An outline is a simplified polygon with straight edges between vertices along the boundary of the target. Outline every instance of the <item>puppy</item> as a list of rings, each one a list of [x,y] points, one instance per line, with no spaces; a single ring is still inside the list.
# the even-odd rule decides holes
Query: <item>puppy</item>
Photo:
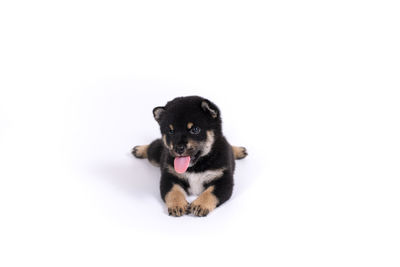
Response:
[[[231,146],[224,137],[222,132],[220,111],[217,106],[208,100],[197,96],[177,97],[162,107],[153,108],[153,114],[160,127],[162,138],[154,141],[149,145],[135,146],[132,151],[133,156],[142,159],[146,158],[153,164],[161,168],[161,178],[160,185],[161,197],[166,204],[169,215],[178,217],[190,213],[196,216],[205,216],[226,201],[231,197],[234,183],[233,178],[235,166],[235,159],[242,159],[246,157],[247,153],[244,147]],[[197,199],[190,203],[186,200],[186,194],[198,195]]]

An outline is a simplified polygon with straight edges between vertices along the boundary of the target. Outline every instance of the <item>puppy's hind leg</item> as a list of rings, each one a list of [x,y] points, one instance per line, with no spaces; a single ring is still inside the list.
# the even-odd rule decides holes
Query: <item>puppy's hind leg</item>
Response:
[[[148,152],[149,145],[139,145],[141,146],[136,146],[133,148],[131,153],[137,158],[142,159],[148,158]]]
[[[244,158],[248,155],[247,150],[245,147],[232,146],[232,148],[234,156],[235,159],[239,160]]]
[[[162,139],[158,139],[154,141],[149,145],[135,146],[132,151],[132,153],[136,158],[143,159],[147,158],[153,165],[158,166],[160,165],[160,161],[163,148],[163,144],[161,140]]]

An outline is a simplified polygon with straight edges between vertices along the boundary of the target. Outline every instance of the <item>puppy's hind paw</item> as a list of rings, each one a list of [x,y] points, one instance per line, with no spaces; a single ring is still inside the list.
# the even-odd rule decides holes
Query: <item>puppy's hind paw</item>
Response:
[[[137,158],[142,159],[148,158],[147,157],[147,153],[148,145],[144,145],[140,146],[135,146],[132,150],[131,154]]]
[[[245,147],[232,146],[233,151],[235,159],[239,160],[244,158],[248,155],[247,150]]]

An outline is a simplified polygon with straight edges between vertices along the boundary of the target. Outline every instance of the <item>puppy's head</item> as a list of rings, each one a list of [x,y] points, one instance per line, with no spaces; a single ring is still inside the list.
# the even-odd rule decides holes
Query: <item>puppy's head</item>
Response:
[[[211,150],[216,136],[221,134],[221,123],[220,112],[217,106],[208,100],[197,96],[191,96],[176,98],[163,107],[157,107],[153,109],[153,113],[154,117],[159,124],[162,135],[163,143],[168,150],[171,156],[175,157],[174,164],[175,170],[179,173],[185,172],[188,167],[195,165],[199,158],[206,156]]]

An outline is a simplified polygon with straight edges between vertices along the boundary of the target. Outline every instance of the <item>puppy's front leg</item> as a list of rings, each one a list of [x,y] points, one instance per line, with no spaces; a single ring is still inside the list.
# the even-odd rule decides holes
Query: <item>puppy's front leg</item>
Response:
[[[209,212],[210,212],[225,202],[231,197],[233,189],[233,176],[230,172],[226,172],[223,176],[205,185],[205,189],[199,196],[199,197],[190,204],[189,211],[193,214],[197,216],[207,216]]]
[[[179,217],[187,213],[189,205],[189,203],[187,202],[183,188],[177,184],[174,184],[169,191],[165,196],[165,203],[166,203],[169,215],[177,217]]]
[[[191,213],[197,216],[205,216],[210,212],[216,208],[218,204],[218,198],[214,195],[213,190],[214,192],[214,186],[209,186],[206,190],[201,193],[198,198],[191,203],[189,209]]]

